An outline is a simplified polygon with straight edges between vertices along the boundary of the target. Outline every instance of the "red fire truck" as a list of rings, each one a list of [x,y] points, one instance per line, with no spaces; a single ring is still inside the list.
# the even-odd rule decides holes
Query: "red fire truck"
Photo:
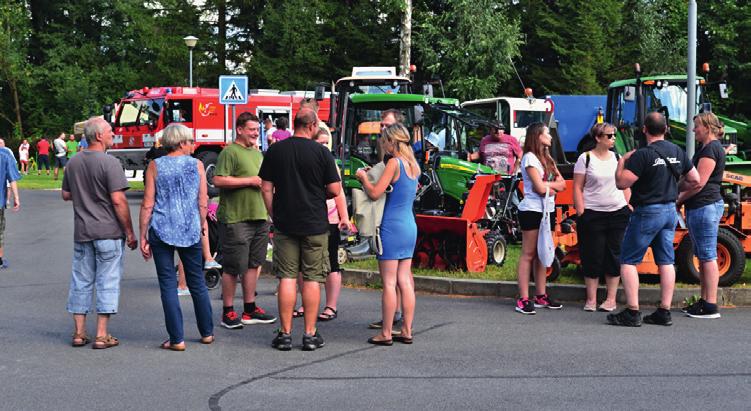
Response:
[[[164,128],[171,123],[182,123],[192,130],[196,144],[195,157],[201,160],[206,168],[211,194],[217,194],[211,183],[214,166],[219,153],[224,146],[232,141],[233,132],[231,108],[220,105],[218,89],[174,86],[172,87],[146,87],[128,92],[118,103],[116,111],[109,107],[104,108],[105,118],[112,120],[114,135],[114,147],[107,152],[119,159],[127,173],[145,169],[147,163],[145,155],[161,135]],[[270,118],[274,121],[280,117],[285,117],[289,120],[293,119],[302,100],[319,95],[319,117],[326,122],[329,118],[330,97],[328,93],[308,91],[249,90],[248,104],[235,106],[237,115],[246,111],[256,114],[260,119]],[[265,148],[266,137],[264,133],[262,140]]]

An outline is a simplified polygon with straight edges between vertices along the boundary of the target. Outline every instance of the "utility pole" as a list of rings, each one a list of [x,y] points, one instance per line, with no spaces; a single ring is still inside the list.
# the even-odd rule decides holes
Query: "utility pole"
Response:
[[[412,2],[412,0],[404,0],[404,10],[401,23],[400,46],[399,69],[399,74],[403,76],[408,76],[410,69],[411,39]]]
[[[696,0],[689,0],[688,17],[688,56],[687,79],[688,96],[687,97],[687,104],[686,145],[686,152],[689,158],[693,157],[695,149],[695,138],[693,126],[693,118],[696,113],[696,90],[697,86],[696,71],[697,17],[697,5]]]

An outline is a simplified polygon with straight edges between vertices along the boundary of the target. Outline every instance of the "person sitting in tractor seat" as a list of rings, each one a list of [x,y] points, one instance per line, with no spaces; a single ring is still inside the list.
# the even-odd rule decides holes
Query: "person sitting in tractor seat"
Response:
[[[517,172],[520,160],[522,156],[522,150],[516,138],[510,135],[504,134],[505,128],[502,123],[497,123],[491,126],[490,133],[481,140],[478,151],[469,153],[468,159],[472,161],[478,161],[485,165],[490,167],[501,174],[512,175]]]

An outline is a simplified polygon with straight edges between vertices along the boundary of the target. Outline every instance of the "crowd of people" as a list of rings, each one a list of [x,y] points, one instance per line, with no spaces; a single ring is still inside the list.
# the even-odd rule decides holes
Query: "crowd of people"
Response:
[[[77,142],[75,134],[68,134],[66,140],[66,135],[63,131],[51,143],[47,137],[42,137],[34,146],[36,154],[36,161],[32,155],[32,146],[27,139],[23,139],[21,143],[18,147],[18,163],[21,174],[27,175],[31,168],[36,167],[38,176],[41,174],[43,168],[48,176],[54,165],[54,180],[58,179],[60,170],[65,168],[66,165],[75,154],[87,148],[88,144],[83,135]],[[50,151],[52,151],[53,159],[50,159]]]
[[[725,152],[720,140],[723,134],[723,125],[713,113],[699,113],[693,120],[696,139],[700,146],[691,160],[680,147],[664,139],[669,127],[665,116],[657,111],[646,116],[642,132],[646,137],[646,145],[621,157],[612,151],[616,136],[615,126],[605,123],[595,125],[590,132],[591,148],[580,155],[574,167],[573,195],[577,217],[576,225],[586,290],[585,311],[616,311],[616,291],[621,280],[626,298],[626,306],[622,311],[607,315],[608,324],[637,327],[644,323],[668,326],[673,324],[670,312],[675,282],[673,241],[681,207],[685,208],[686,219],[695,254],[700,263],[701,297],[696,303],[684,308],[684,312],[691,318],[720,318],[717,302],[718,273],[717,258],[717,234],[724,207],[720,189],[725,163]],[[554,194],[567,188],[549,152],[551,138],[545,125],[538,123],[528,126],[521,164],[521,171],[524,182],[524,198],[519,205],[519,218],[522,231],[522,251],[518,266],[519,296],[514,310],[523,314],[536,314],[536,308],[561,309],[562,305],[545,292],[545,268],[538,255],[537,240],[542,230],[553,230],[553,226],[542,226],[544,202],[554,203]],[[660,273],[661,302],[654,312],[642,318],[638,300],[639,280],[637,265],[641,263],[650,246]],[[606,299],[597,307],[597,289],[600,279],[604,279],[606,286]],[[536,293],[532,300],[528,295],[530,272],[534,273]],[[555,221],[552,212],[549,221]]]
[[[120,344],[109,332],[110,315],[117,313],[125,249],[139,249],[144,259],[154,259],[168,338],[159,347],[174,351],[186,350],[174,256],[176,252],[192,300],[201,344],[214,343],[213,313],[203,271],[208,266],[221,269],[222,303],[221,325],[229,329],[276,322],[278,318],[256,304],[256,288],[273,221],[273,274],[279,279],[277,312],[280,325],[271,345],[282,352],[292,349],[293,318],[303,317],[302,350],[313,351],[325,345],[317,322],[335,320],[342,276],[336,259],[340,230],[352,230],[339,172],[328,146],[331,136],[327,126],[321,126],[314,102],[306,102],[295,114],[291,136],[277,140],[264,154],[259,148],[261,121],[252,113],[241,113],[236,120],[236,139],[219,154],[213,183],[221,190],[217,215],[223,259],[219,265],[210,253],[207,229],[208,197],[204,166],[192,156],[196,144],[190,130],[181,124],[167,125],[160,140],[162,153],[149,163],[136,235],[125,195],[128,185],[119,162],[105,151],[113,145],[112,127],[101,118],[88,119],[83,129],[87,148],[68,159],[68,152],[80,146],[72,137],[66,142],[62,133],[53,143],[57,166],[64,169],[61,198],[74,204],[74,252],[67,309],[75,321],[71,345],[106,349]],[[606,318],[611,325],[672,324],[670,312],[675,278],[672,239],[683,206],[695,253],[700,262],[701,299],[684,310],[693,318],[718,318],[717,230],[724,208],[720,188],[725,160],[722,124],[713,113],[702,113],[693,118],[699,148],[691,160],[680,148],[664,139],[668,125],[662,113],[648,113],[642,128],[648,145],[619,157],[613,150],[617,131],[610,123],[596,124],[590,132],[590,148],[580,155],[574,167],[573,194],[586,294],[583,310],[612,312]],[[401,113],[397,109],[382,112],[380,148],[384,159],[376,168],[358,170],[356,176],[370,201],[386,201],[376,240],[378,265],[383,282],[381,319],[369,325],[380,331],[366,341],[375,345],[412,344],[415,298],[411,261],[418,232],[412,210],[420,172]],[[528,125],[523,149],[505,139],[502,126],[494,127],[475,157],[512,173],[519,169],[524,183],[524,196],[517,208],[523,243],[518,265],[519,296],[514,309],[521,314],[535,314],[538,308],[558,310],[564,307],[546,292],[546,267],[538,253],[538,238],[554,228],[554,217],[555,194],[566,189],[566,183],[549,152],[553,139],[544,123]],[[656,311],[642,318],[638,297],[639,280],[636,268],[651,245],[660,274],[662,300]],[[20,206],[16,183],[21,177],[10,149],[0,150],[0,182],[10,185],[0,196],[3,206],[10,192],[16,211]],[[86,315],[93,311],[97,313],[96,334],[91,339],[86,330]],[[622,280],[627,306],[616,314],[616,290]],[[242,285],[242,311],[236,311],[234,303],[237,281]],[[597,306],[597,289],[601,278],[606,284],[606,299]],[[2,263],[4,207],[0,209],[0,267]],[[319,312],[321,283],[325,284],[325,308]],[[28,141],[19,148],[20,159],[28,158]],[[534,279],[535,294],[530,298],[530,279]],[[303,304],[296,308],[298,290]]]

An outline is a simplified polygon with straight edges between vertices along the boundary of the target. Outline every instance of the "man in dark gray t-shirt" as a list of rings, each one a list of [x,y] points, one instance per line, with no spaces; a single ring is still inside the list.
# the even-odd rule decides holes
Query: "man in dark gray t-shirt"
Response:
[[[98,314],[97,331],[93,348],[102,349],[116,346],[119,342],[107,332],[109,315],[117,313],[119,298],[119,286],[123,271],[123,251],[126,244],[132,251],[137,245],[127,200],[124,193],[128,185],[119,161],[104,152],[113,145],[113,135],[111,126],[101,118],[91,118],[85,123],[84,133],[89,145],[87,149],[72,158],[66,169],[62,185],[62,199],[73,202],[74,218],[74,250],[72,276],[67,309],[74,316],[75,330],[72,340],[73,347],[86,345],[89,341],[85,327],[85,318],[91,308],[94,285],[96,289],[96,310]]]

